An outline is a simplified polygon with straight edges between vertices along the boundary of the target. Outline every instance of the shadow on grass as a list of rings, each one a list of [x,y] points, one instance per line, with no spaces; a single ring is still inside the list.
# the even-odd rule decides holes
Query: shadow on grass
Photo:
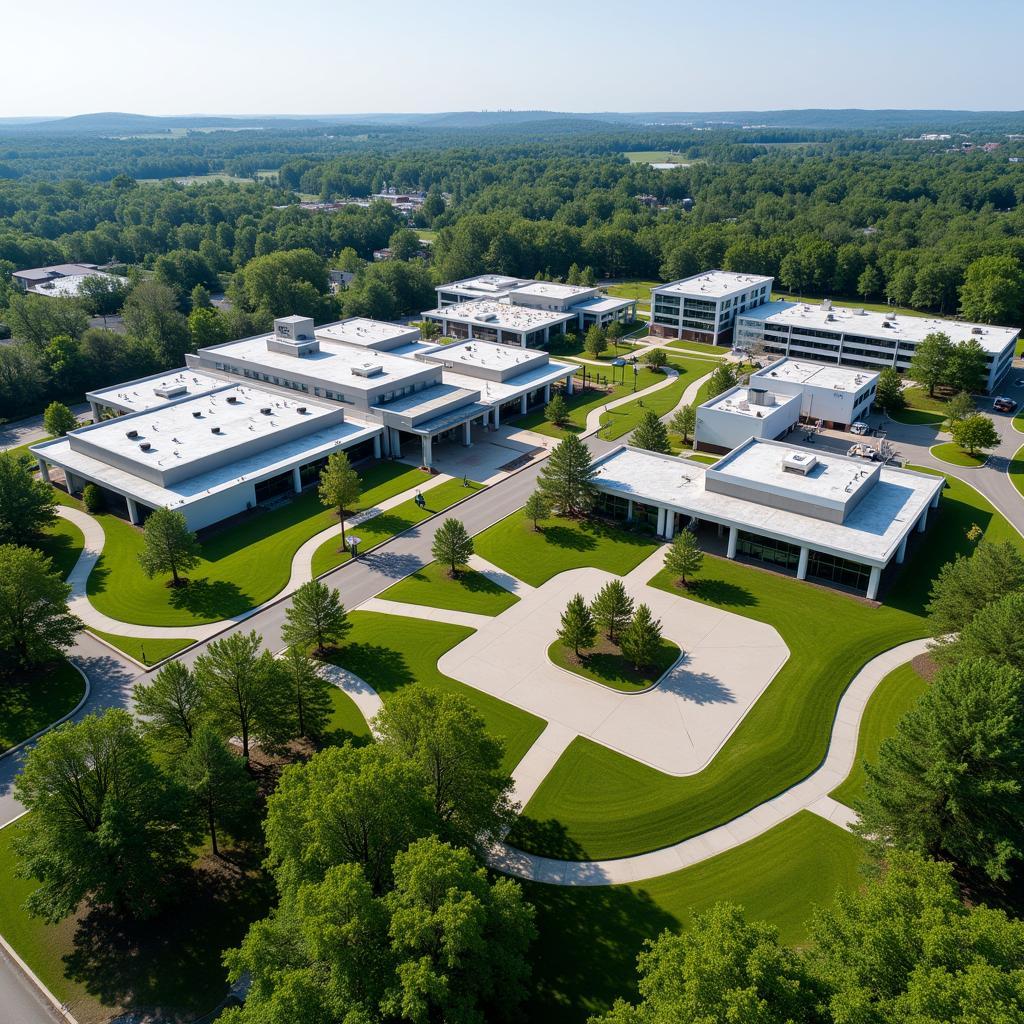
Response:
[[[559,525],[549,525],[542,529],[541,534],[546,542],[560,548],[579,551],[589,551],[597,548],[597,541],[595,537],[583,532]]]
[[[355,747],[367,746],[371,741],[371,736],[364,734],[357,734],[343,728],[339,727],[327,730],[318,738],[317,748],[322,749],[328,747],[343,746],[346,742]]]
[[[64,533],[38,535],[31,540],[32,546],[51,559],[55,570],[64,578],[70,574],[82,552],[82,545],[74,540],[71,535]]]
[[[703,578],[692,582],[689,589],[679,588],[679,593],[683,596],[691,595],[710,604],[727,607],[751,607],[758,604],[758,599],[753,593],[743,587],[724,580]]]
[[[255,602],[250,596],[242,592],[236,584],[226,581],[213,581],[203,579],[190,579],[187,585],[169,589],[169,603],[174,609],[185,610],[198,617],[217,619],[226,618],[243,613],[253,607]]]
[[[378,692],[392,692],[416,681],[407,664],[404,655],[393,649],[374,644],[355,642],[346,645],[339,651],[332,653],[327,660],[350,671],[364,680]]]

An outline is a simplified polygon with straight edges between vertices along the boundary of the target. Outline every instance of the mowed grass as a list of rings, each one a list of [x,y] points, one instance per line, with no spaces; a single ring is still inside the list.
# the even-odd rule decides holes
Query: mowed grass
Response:
[[[347,741],[359,746],[371,741],[370,729],[360,710],[350,696],[336,686],[331,692],[332,712],[328,723],[326,741],[338,745]]]
[[[860,885],[861,843],[857,838],[806,810],[742,846],[685,869],[631,885],[605,887],[523,884],[527,898],[536,906],[539,937],[534,947],[534,971],[528,1017],[539,1024],[583,1024],[589,1015],[606,1011],[616,997],[635,998],[636,978],[635,960],[646,939],[655,939],[665,928],[675,932],[692,928],[693,916],[724,900],[742,905],[749,920],[764,920],[777,927],[782,941],[798,946],[806,941],[812,907],[830,902],[838,892],[855,892]]]
[[[45,529],[42,535],[32,541],[32,546],[50,558],[54,569],[65,579],[74,568],[84,548],[84,536],[77,526],[66,519],[58,518],[53,524]]]
[[[689,354],[695,354],[710,358],[723,359],[729,351],[729,347],[695,342],[688,342],[684,340],[671,339],[662,346],[667,353],[683,352]]]
[[[1010,479],[1014,486],[1023,497],[1024,495],[1024,445],[1017,451],[1009,462],[1007,468],[1007,472]]]
[[[948,399],[940,395],[929,396],[927,388],[915,386],[903,388],[902,393],[906,404],[904,409],[887,413],[890,418],[899,422],[915,425],[939,425],[945,422]]]
[[[931,454],[941,461],[963,468],[979,468],[987,462],[988,456],[984,454],[974,455],[962,449],[954,442],[948,442],[934,446],[930,450]]]
[[[646,689],[658,681],[680,656],[680,649],[675,643],[663,638],[651,663],[638,669],[620,649],[602,637],[597,649],[582,651],[579,658],[558,639],[548,647],[548,657],[556,666],[618,691],[630,693]]]
[[[423,491],[422,496],[426,503],[424,508],[420,509],[412,498],[360,524],[346,527],[346,534],[360,538],[358,550],[360,557],[377,545],[418,524],[485,487],[481,483],[469,480],[465,486],[461,479],[451,479]],[[350,560],[352,556],[348,550],[339,550],[341,535],[339,526],[337,535],[322,543],[314,554],[312,561],[312,574],[316,577]]]
[[[149,666],[168,658],[194,643],[192,638],[138,638],[112,634],[90,628],[89,632],[143,664]]]
[[[137,559],[143,547],[142,531],[108,513],[97,517],[106,535],[104,550],[88,579],[88,594],[95,609],[118,620],[143,625],[184,626],[215,621],[245,612],[277,595],[289,580],[293,555],[305,541],[338,522],[336,513],[322,505],[314,487],[279,508],[256,511],[251,515],[210,533],[202,542],[202,563],[188,573],[189,586],[168,588],[166,577],[146,578]],[[399,463],[382,462],[361,471],[365,490],[353,511],[372,506],[427,479],[422,472]]]
[[[534,531],[532,523],[521,509],[474,537],[476,554],[535,588],[562,571],[582,567],[596,567],[617,575],[625,575],[653,553],[658,545],[649,535],[631,532],[598,520],[576,520],[554,517],[540,521],[540,531]]]
[[[62,659],[56,663],[30,671],[16,671],[10,675],[0,676],[0,753],[30,737],[73,710],[85,693],[85,683],[82,676],[70,662]]]
[[[862,797],[867,780],[864,763],[876,761],[882,742],[895,733],[898,722],[918,701],[929,685],[909,662],[893,670],[880,683],[869,700],[862,717],[854,766],[847,778],[829,794],[832,798],[850,807]]]
[[[435,561],[393,585],[379,595],[380,599],[492,616],[498,615],[519,601],[518,597],[481,573],[466,567],[461,568],[453,579],[449,574],[448,568]]]
[[[350,616],[353,627],[343,647],[331,656],[330,661],[356,674],[377,691],[385,702],[404,687],[417,684],[440,693],[453,693],[462,696],[479,712],[489,732],[504,743],[504,768],[510,772],[536,740],[547,724],[544,720],[450,678],[439,671],[437,663],[444,654],[473,633],[471,629],[450,624],[370,612],[357,612]]]
[[[723,823],[761,803],[810,774],[820,763],[826,750],[836,706],[849,681],[867,661],[891,647],[930,633],[923,611],[932,579],[947,560],[974,547],[966,535],[974,523],[992,540],[1021,539],[983,497],[966,484],[951,479],[942,499],[941,512],[878,608],[825,587],[812,589],[796,580],[709,555],[694,588],[684,593],[663,570],[650,585],[775,626],[789,647],[791,657],[707,768],[694,775],[674,779],[588,740],[574,740],[530,800],[511,840],[531,852],[560,856],[567,847],[583,858],[608,858],[632,855],[665,846]]]

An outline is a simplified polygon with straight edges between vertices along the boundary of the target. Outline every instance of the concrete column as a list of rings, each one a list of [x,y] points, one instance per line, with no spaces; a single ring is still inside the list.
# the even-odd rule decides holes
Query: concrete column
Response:
[[[485,429],[489,427],[491,413],[489,408],[488,410],[484,412],[482,419],[482,425]]]
[[[391,453],[390,428],[385,427],[382,434],[380,435],[382,448],[384,456],[390,457]]]
[[[806,580],[809,557],[809,548],[803,545],[800,550],[797,572],[797,580]]]
[[[37,459],[39,473],[42,480],[48,483],[50,482],[49,472],[49,468],[45,461],[41,459]]]
[[[132,498],[126,498],[129,520],[132,525],[139,525],[140,519],[139,511],[137,503]]]
[[[496,429],[500,427],[500,403],[493,406],[493,412],[494,426]]]
[[[65,477],[67,488],[70,495],[82,489],[81,481],[72,473],[66,470],[65,471]]]
[[[520,399],[520,414],[526,414],[528,407],[528,394],[523,394]]]
[[[466,421],[463,426],[463,446],[468,447],[472,446],[471,433],[471,421]]]
[[[927,527],[928,509],[926,508],[922,513],[920,518],[917,523],[917,532],[924,533]]]
[[[904,562],[909,534],[905,535],[901,541],[895,557],[897,564],[901,564]]]
[[[719,523],[717,526],[717,536],[720,538],[724,536],[725,529],[724,525]]]
[[[551,387],[550,382],[544,386],[544,401],[545,405],[550,402],[551,398]]]
[[[373,456],[376,460],[380,458],[380,433],[373,440]]]
[[[675,513],[670,509],[665,509],[665,530],[664,534],[667,540],[672,540],[675,532]]]
[[[571,396],[574,392],[574,375],[570,375],[567,379],[566,384],[566,394]]]
[[[736,558],[738,539],[738,528],[734,527],[729,527],[729,533],[727,551],[727,557],[732,559]]]
[[[302,484],[300,467],[294,466],[292,472],[293,489],[296,494],[302,493]]]
[[[630,522],[633,520],[634,510],[634,503],[632,499],[627,499],[627,513],[626,520]]]
[[[866,597],[870,600],[875,600],[877,596],[881,573],[881,569],[876,566],[872,566],[870,572],[869,581],[867,586]]]
[[[100,421],[99,407],[95,401],[90,401],[90,411],[93,422],[96,423]]]
[[[550,339],[550,325],[544,327],[544,337],[545,343],[548,343]]]
[[[391,428],[391,443],[392,453],[395,458],[401,458],[401,443],[398,428]]]
[[[432,437],[425,434],[422,438],[422,465],[428,468],[432,467]]]
[[[938,507],[941,498],[942,490],[940,489],[935,492],[935,493],[930,503],[930,508],[934,509]]]
[[[663,507],[659,506],[657,519],[656,532],[659,536],[664,535],[665,530],[666,512],[667,510]]]

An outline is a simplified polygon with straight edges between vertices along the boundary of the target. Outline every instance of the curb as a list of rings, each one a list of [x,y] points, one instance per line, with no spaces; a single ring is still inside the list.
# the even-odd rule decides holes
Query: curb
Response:
[[[91,684],[84,670],[69,658],[68,661],[82,677],[85,684],[85,691],[79,702],[72,710],[29,737],[10,747],[0,753],[0,760],[15,754],[48,732],[72,718],[85,704],[91,695]]]
[[[77,1020],[66,1007],[66,1004],[61,1003],[22,959],[4,938],[0,934],[0,947],[51,1004],[58,1014],[71,1024],[78,1024]]]

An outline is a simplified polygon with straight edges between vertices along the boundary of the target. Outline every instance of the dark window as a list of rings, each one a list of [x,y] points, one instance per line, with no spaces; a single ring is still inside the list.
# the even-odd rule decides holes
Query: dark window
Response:
[[[798,546],[784,542],[741,531],[738,536],[737,550],[746,557],[783,568],[795,570],[798,566],[800,550]]]
[[[870,567],[856,562],[811,550],[807,567],[809,576],[838,584],[853,589],[866,591],[870,575]]]

